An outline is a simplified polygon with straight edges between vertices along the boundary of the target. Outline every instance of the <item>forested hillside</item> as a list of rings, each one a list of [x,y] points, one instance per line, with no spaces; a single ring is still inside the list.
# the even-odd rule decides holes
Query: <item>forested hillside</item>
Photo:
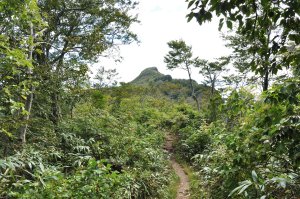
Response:
[[[192,92],[190,86],[190,81],[187,79],[173,79],[172,76],[160,73],[156,67],[151,67],[143,70],[140,75],[130,82],[130,84],[141,86],[148,86],[157,88],[160,92],[160,93],[176,102],[181,101],[187,101],[192,105],[194,104],[193,99]],[[208,97],[212,87],[205,85],[198,84],[195,80],[192,80],[195,95],[202,105],[203,109],[207,109],[208,101],[209,101]]]
[[[161,44],[167,46],[169,51],[161,56],[166,68],[173,70],[182,70],[183,79],[175,79],[171,76],[160,73],[156,67],[146,68],[131,82],[118,84],[114,78],[116,70],[102,68],[92,81],[88,70],[103,57],[108,56],[120,46],[138,41],[138,35],[131,31],[132,26],[140,21],[132,13],[136,10],[137,2],[124,0],[1,0],[0,6],[0,198],[105,198],[109,199],[184,198],[206,199],[241,198],[279,199],[283,198],[300,199],[300,15],[300,2],[296,0],[287,1],[209,0],[186,0],[187,12],[187,21],[195,20],[201,25],[215,18],[219,21],[219,28],[227,45],[232,51],[230,55],[212,60],[200,58],[184,40],[174,40]],[[203,79],[194,79],[192,71],[198,71]],[[182,173],[178,178],[178,169]]]

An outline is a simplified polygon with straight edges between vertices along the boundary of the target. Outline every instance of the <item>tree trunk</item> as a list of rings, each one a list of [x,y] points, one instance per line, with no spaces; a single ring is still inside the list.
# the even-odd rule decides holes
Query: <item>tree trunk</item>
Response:
[[[26,135],[28,127],[28,123],[27,123],[29,120],[32,106],[33,100],[33,96],[34,88],[35,87],[31,86],[31,94],[28,95],[26,101],[25,105],[25,109],[27,112],[27,113],[23,118],[23,122],[25,122],[26,123],[22,125],[24,126],[21,126],[19,132],[20,130],[19,136],[20,142],[21,140],[22,144],[25,144],[26,142]]]
[[[195,100],[197,107],[198,112],[200,112],[200,106],[199,102],[195,93],[194,87],[192,82],[191,73],[190,69],[187,67],[188,75],[189,77],[189,81],[192,93],[192,98]]]
[[[54,125],[54,129],[56,133],[57,129],[60,119],[60,108],[59,104],[60,90],[61,83],[60,82],[60,74],[63,63],[64,53],[62,53],[62,54],[59,61],[58,61],[56,70],[55,70],[53,79],[53,85],[56,85],[52,88],[51,99],[51,120]]]
[[[216,75],[215,74],[213,80],[212,78],[211,87],[211,96],[213,97],[214,96],[215,86],[216,79]]]
[[[26,135],[28,127],[28,122],[30,117],[33,100],[33,93],[35,89],[32,85],[30,89],[30,94],[27,96],[25,104],[25,111],[27,112],[25,116],[23,116],[22,121],[24,124],[20,127],[19,132],[19,138],[22,144],[25,144],[26,142]],[[34,48],[33,41],[30,41],[29,47],[29,51],[28,60],[32,61],[33,57],[33,52]],[[34,34],[33,25],[31,21],[30,26],[30,35],[34,40]],[[33,72],[31,68],[28,68],[28,78],[31,79],[32,79],[32,74]]]
[[[212,79],[211,77],[211,89],[210,104],[211,108],[210,106],[211,115],[210,113],[210,118],[211,122],[215,121],[216,120],[217,112],[217,107],[216,107],[217,105],[214,97],[215,87],[216,77],[215,73]]]
[[[263,91],[267,91],[268,90],[269,82],[269,74],[268,67],[266,67],[266,70],[264,76],[263,87]]]
[[[59,93],[56,91],[54,91],[51,95],[51,120],[54,126],[54,129],[56,133],[59,122],[60,118],[60,114],[59,101],[58,103],[59,99]]]
[[[263,91],[267,91],[268,90],[269,82],[269,63],[270,65],[269,61],[271,52],[270,53],[271,49],[269,46],[268,47],[269,49],[266,55],[265,56],[264,65],[263,65],[265,70],[264,73],[263,87]],[[268,46],[270,42],[271,28],[270,26],[270,28],[267,36],[267,44]]]

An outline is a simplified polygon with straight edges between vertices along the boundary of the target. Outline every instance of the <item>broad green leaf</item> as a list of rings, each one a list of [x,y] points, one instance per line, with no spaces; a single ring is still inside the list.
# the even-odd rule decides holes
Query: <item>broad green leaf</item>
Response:
[[[240,190],[238,193],[238,195],[244,192],[248,187],[252,185],[253,184],[245,184]]]
[[[241,193],[251,185],[252,185],[252,182],[248,180],[247,180],[245,181],[244,181],[240,183],[241,185],[232,190],[228,196],[232,196],[235,192],[239,191],[238,195],[239,194]]]
[[[252,177],[253,181],[257,183],[258,181],[258,177],[255,171],[253,169],[252,173]]]

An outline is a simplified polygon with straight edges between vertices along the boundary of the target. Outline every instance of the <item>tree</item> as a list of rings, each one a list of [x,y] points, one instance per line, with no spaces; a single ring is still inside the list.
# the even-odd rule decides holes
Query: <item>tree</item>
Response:
[[[271,35],[274,35],[273,32],[276,29],[271,29],[266,35],[262,35],[262,39],[254,39],[250,41],[243,35],[237,31],[235,36],[227,36],[225,37],[228,42],[227,46],[232,48],[233,52],[231,57],[234,61],[234,66],[241,72],[254,71],[256,76],[258,73],[262,79],[262,87],[263,91],[268,90],[270,82],[271,76],[273,74],[277,74],[277,70],[282,69],[282,57],[275,55],[271,53],[274,47],[272,46]]]
[[[298,1],[269,1],[265,0],[259,1],[232,1],[210,0],[200,1],[188,0],[191,11],[188,15],[188,21],[195,17],[200,25],[206,21],[210,21],[215,13],[220,18],[219,23],[219,31],[225,22],[229,29],[237,28],[235,32],[245,38],[248,44],[246,44],[248,53],[252,55],[252,60],[250,63],[251,70],[260,74],[263,78],[263,90],[266,91],[269,86],[269,78],[270,74],[275,74],[283,67],[289,67],[293,60],[283,55],[289,51],[286,45],[288,40],[289,41],[299,45],[300,39],[299,14],[300,4]]]
[[[291,44],[287,47],[293,50],[289,50],[291,51],[285,55],[286,58],[290,60],[292,60],[291,65],[293,73],[293,74],[295,77],[300,76],[300,44],[296,45],[295,44]]]
[[[88,65],[92,64],[107,50],[113,48],[121,44],[126,44],[136,40],[136,35],[130,31],[130,26],[137,21],[136,17],[130,15],[129,11],[135,8],[136,3],[128,0],[124,1],[119,0],[115,1],[105,0],[66,0],[62,1],[42,0],[39,3],[43,16],[49,25],[48,29],[44,32],[43,37],[44,41],[40,50],[41,52],[37,58],[37,62],[43,67],[37,72],[41,79],[45,84],[40,88],[40,92],[47,89],[49,94],[44,97],[50,98],[45,100],[49,102],[50,110],[49,117],[55,126],[57,126],[61,117],[61,106],[64,104],[62,96],[65,91],[64,85],[69,81],[73,81],[72,71],[79,71],[76,73],[82,77],[86,75]]]
[[[118,82],[117,83],[116,77],[117,79],[118,74],[116,70],[117,69],[107,69],[107,71],[104,67],[100,67],[97,71],[96,75],[94,79],[96,81],[94,85],[94,87],[98,89],[101,88],[105,87],[116,86]]]
[[[225,71],[225,67],[229,62],[229,58],[223,57],[222,57],[217,60],[213,62],[209,62],[208,60],[198,59],[196,59],[195,65],[200,68],[200,72],[198,72],[204,76],[204,84],[210,86],[210,93],[209,100],[210,100],[208,112],[209,112],[210,121],[215,121],[217,117],[217,108],[221,101],[221,98],[219,94],[215,95],[216,88],[217,84],[221,81],[219,78],[221,74],[221,73]]]
[[[252,64],[256,64],[260,65],[259,61],[261,57],[255,55],[248,51],[251,44],[243,35],[236,34],[232,35],[231,34],[229,35],[224,35],[223,37],[226,42],[226,47],[230,47],[233,51],[230,56],[231,61],[232,65],[235,69],[235,77],[231,76],[225,78],[228,83],[232,81],[232,78],[236,79],[239,82],[236,82],[236,88],[238,84],[249,85],[249,84],[253,84],[257,85],[260,81],[262,89],[264,84],[265,85],[269,82],[269,75],[267,72],[265,75],[268,75],[265,79],[263,74],[259,74],[259,75],[252,72],[251,66]],[[264,80],[267,80],[268,82],[264,83]]]
[[[67,100],[72,98],[71,93],[77,95],[79,87],[83,87],[88,71],[88,66],[96,62],[98,57],[104,54],[107,50],[116,48],[122,44],[127,44],[136,40],[136,35],[130,31],[130,26],[138,20],[128,13],[135,8],[136,3],[129,0],[118,0],[114,1],[106,0],[66,0],[62,1],[50,0],[5,0],[0,2],[0,58],[1,62],[0,71],[0,83],[1,91],[0,114],[5,116],[0,119],[5,125],[1,126],[1,132],[14,138],[14,132],[18,132],[20,140],[25,144],[27,128],[30,123],[30,118],[37,117],[52,121],[55,130],[58,125],[63,111],[68,110],[69,104]]]
[[[40,37],[46,24],[43,21],[40,15],[36,0],[17,1],[19,0],[9,1],[1,1],[0,8],[0,30],[1,34],[0,41],[0,47],[1,73],[0,77],[1,95],[1,99],[0,112],[4,115],[3,128],[0,130],[10,137],[14,137],[13,131],[19,131],[18,137],[22,143],[26,143],[26,134],[28,125],[28,121],[31,113],[34,89],[37,83],[34,78],[33,71],[36,66],[34,59],[34,49],[40,45]],[[13,120],[17,125],[11,126]]]
[[[210,86],[211,88],[211,97],[213,97],[216,89],[216,84],[221,81],[217,78],[221,75],[221,73],[225,71],[225,69],[224,67],[229,63],[229,59],[225,57],[221,57],[223,58],[219,58],[217,61],[211,62],[207,61],[209,60],[197,59],[196,62],[196,66],[200,68],[200,72],[198,72],[204,76],[204,83]]]
[[[168,45],[171,49],[168,53],[164,58],[164,61],[167,65],[168,69],[172,69],[179,68],[185,70],[188,74],[191,91],[191,95],[192,97],[195,101],[196,102],[198,111],[200,111],[200,105],[197,97],[195,91],[191,74],[192,73],[191,68],[195,63],[196,58],[193,58],[192,47],[187,45],[183,40],[175,40],[168,42]]]

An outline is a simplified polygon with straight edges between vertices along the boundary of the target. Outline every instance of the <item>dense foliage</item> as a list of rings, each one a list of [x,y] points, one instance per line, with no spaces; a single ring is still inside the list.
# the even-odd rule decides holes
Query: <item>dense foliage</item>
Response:
[[[178,144],[178,152],[190,162],[197,171],[201,190],[198,194],[203,198],[225,198],[229,196],[240,198],[297,198],[299,195],[299,148],[300,144],[299,139],[299,80],[294,78],[287,80],[281,84],[273,86],[271,90],[263,95],[259,100],[255,99],[253,95],[244,90],[237,91],[233,91],[226,101],[219,107],[221,111],[218,120],[210,124],[202,123],[200,128],[191,128],[192,124],[179,130],[179,135],[182,139]]]
[[[71,1],[5,0],[0,2],[0,100],[0,198],[147,198],[168,197],[164,190],[170,181],[171,173],[168,166],[167,157],[162,148],[164,137],[162,130],[165,125],[167,111],[163,112],[171,103],[164,99],[158,100],[149,96],[136,94],[146,88],[125,86],[121,89],[109,89],[99,90],[103,87],[102,76],[108,71],[99,71],[97,89],[92,89],[87,80],[88,64],[95,62],[100,55],[105,55],[105,51],[136,40],[136,35],[130,31],[130,26],[138,20],[128,13],[137,5],[132,1],[109,1],[103,0]]]
[[[106,91],[92,90],[85,91],[82,98],[76,105],[72,114],[63,118],[57,130],[53,129],[50,121],[41,123],[38,118],[33,119],[28,136],[29,143],[13,155],[5,157],[0,161],[1,175],[1,197],[34,198],[74,198],[144,198],[167,197],[164,191],[170,180],[171,174],[168,166],[167,155],[162,148],[164,141],[163,129],[168,128],[173,121],[169,115],[173,114],[170,101],[166,99],[159,100],[146,94],[147,88],[140,88],[145,90],[144,95],[137,94],[140,90],[136,87],[125,86]]]
[[[186,162],[191,169],[191,198],[287,198],[296,199],[300,197],[300,124],[299,5],[298,1],[259,1],[237,0],[230,1],[210,0],[197,1],[187,0],[190,11],[188,19],[196,18],[200,25],[215,16],[220,17],[220,30],[225,22],[231,33],[224,36],[233,51],[232,55],[211,61],[192,56],[192,48],[182,40],[173,40],[168,43],[170,50],[164,59],[168,69],[180,68],[187,71],[188,80],[173,79],[168,75],[163,75],[154,67],[146,69],[132,83],[123,83],[117,87],[115,70],[100,68],[92,84],[88,79],[88,66],[97,61],[98,56],[106,56],[107,51],[137,40],[136,36],[129,28],[138,20],[130,14],[138,3],[128,0],[1,0],[0,6],[0,198],[171,198],[173,194],[168,192],[174,178],[168,161],[169,155],[163,149],[166,133],[172,132],[176,140],[175,152],[177,157]],[[190,75],[193,66],[204,76],[204,85],[199,85]],[[240,86],[250,76],[256,76],[251,86],[262,85],[262,92],[250,86]],[[237,72],[230,75],[224,75],[230,62]],[[289,75],[276,76],[284,68],[290,71]]]
[[[299,23],[299,3],[293,1],[196,1],[188,0],[190,10],[189,19],[196,18],[200,25],[206,21],[210,21],[214,15],[220,16],[220,30],[225,22],[228,28],[232,30],[229,36],[225,37],[234,51],[233,56],[230,57],[234,67],[239,71],[245,74],[251,71],[261,76],[263,93],[259,92],[248,87],[241,87],[236,84],[220,84],[223,89],[222,99],[217,105],[215,120],[204,117],[200,123],[192,125],[200,121],[193,119],[189,125],[175,129],[180,139],[177,144],[177,151],[180,157],[189,163],[194,170],[192,188],[192,198],[299,198],[300,194],[299,189],[300,175],[299,152],[300,141],[299,136],[300,131],[299,108],[300,97],[299,90],[299,75],[296,71],[299,66],[299,26],[294,25]],[[270,80],[271,74],[275,75],[283,68],[292,68],[293,75],[287,76],[281,76],[274,81]],[[224,77],[224,80],[234,83],[234,75]],[[243,81],[241,77],[237,77],[237,81]],[[251,84],[259,84],[257,80]]]

